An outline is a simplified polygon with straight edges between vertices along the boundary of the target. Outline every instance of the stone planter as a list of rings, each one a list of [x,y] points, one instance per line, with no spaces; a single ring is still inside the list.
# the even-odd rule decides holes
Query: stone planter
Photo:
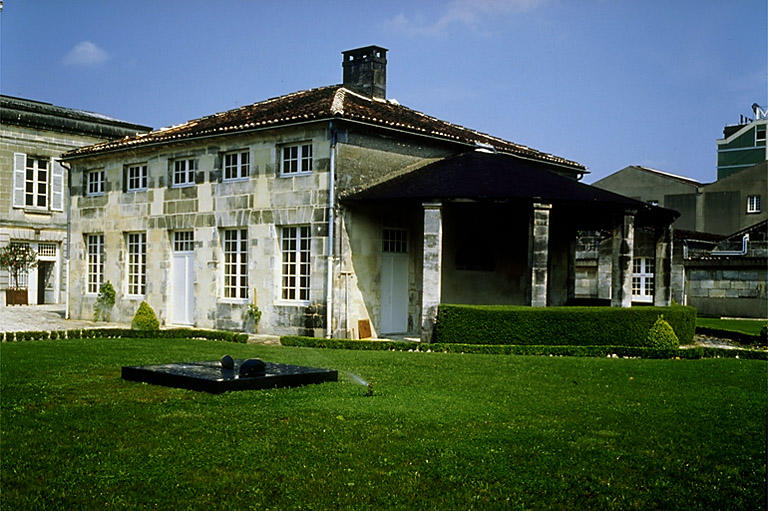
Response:
[[[28,305],[28,294],[27,289],[6,289],[6,305]]]

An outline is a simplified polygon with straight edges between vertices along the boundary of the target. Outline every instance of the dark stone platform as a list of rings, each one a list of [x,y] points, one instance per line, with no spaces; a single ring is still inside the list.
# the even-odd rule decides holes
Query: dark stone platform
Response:
[[[338,374],[335,370],[266,362],[263,374],[251,376],[239,376],[239,369],[246,359],[235,359],[233,368],[223,367],[221,361],[188,362],[141,366],[122,366],[122,379],[192,390],[219,393],[229,391],[263,389],[269,388],[299,386],[330,381],[338,381]]]

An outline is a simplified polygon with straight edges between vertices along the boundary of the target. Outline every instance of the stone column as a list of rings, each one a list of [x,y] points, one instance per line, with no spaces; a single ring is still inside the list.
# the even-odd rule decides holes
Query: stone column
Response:
[[[672,230],[671,225],[660,228],[656,234],[655,260],[654,279],[654,306],[669,306],[671,302],[671,274],[672,252]]]
[[[551,208],[551,204],[541,203],[533,203],[532,232],[531,283],[531,301],[530,305],[534,307],[544,307],[547,305],[549,246],[549,221]]]
[[[613,236],[611,302],[612,307],[631,307],[632,293],[632,276],[635,211],[628,211],[624,214],[622,223],[614,227]]]
[[[441,274],[442,252],[442,208],[441,203],[423,203],[424,219],[422,281],[421,330],[421,341],[426,342],[431,342],[437,313],[437,309],[441,299]]]

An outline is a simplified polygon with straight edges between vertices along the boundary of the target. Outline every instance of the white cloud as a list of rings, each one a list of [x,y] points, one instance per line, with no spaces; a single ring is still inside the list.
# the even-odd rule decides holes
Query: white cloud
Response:
[[[62,61],[64,65],[73,66],[95,66],[101,64],[110,58],[108,53],[97,45],[89,41],[82,41],[75,45],[64,57]]]
[[[410,18],[401,13],[389,20],[388,24],[397,30],[412,36],[428,36],[443,35],[452,25],[461,25],[473,29],[478,29],[481,23],[494,16],[504,15],[514,12],[520,12],[530,10],[539,6],[548,0],[452,0],[442,13],[426,22],[422,19]]]

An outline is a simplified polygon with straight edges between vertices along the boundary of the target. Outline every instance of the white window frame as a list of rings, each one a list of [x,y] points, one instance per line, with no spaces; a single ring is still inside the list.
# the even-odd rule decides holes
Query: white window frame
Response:
[[[222,181],[226,182],[247,180],[250,176],[250,150],[239,150],[237,151],[230,151],[223,154],[222,159]]]
[[[24,206],[28,208],[42,210],[48,210],[50,205],[49,199],[50,187],[50,178],[52,167],[50,159],[32,156],[26,156],[25,171]],[[39,204],[41,198],[45,204]]]
[[[248,300],[249,283],[248,272],[248,228],[223,229],[221,234],[223,258],[224,262],[222,276],[222,298],[227,301],[239,302],[243,303]]]
[[[768,130],[768,125],[755,125],[755,146],[761,146],[766,144],[766,137]],[[757,135],[762,130],[763,137],[761,138]]]
[[[655,289],[655,258],[637,257],[633,259],[632,280],[632,300],[638,302],[653,302],[653,298]]]
[[[195,173],[197,170],[197,160],[189,158],[185,158],[183,159],[178,159],[173,161],[172,183],[172,187],[177,188],[192,186],[195,184]]]
[[[307,175],[312,173],[314,167],[313,162],[313,145],[311,141],[280,146],[280,175],[283,177],[289,177],[299,175]]]
[[[298,225],[281,227],[280,243],[281,261],[281,301],[305,304],[310,303],[311,285],[311,227],[307,225]]]
[[[761,195],[747,195],[746,214],[761,213]]]
[[[104,261],[105,257],[104,234],[85,234],[85,240],[86,262],[86,290],[85,294],[90,295],[98,294],[100,288],[104,281]]]
[[[173,253],[190,252],[194,252],[194,231],[190,230],[173,231],[172,247]]]
[[[98,169],[96,170],[92,170],[86,171],[86,185],[85,196],[98,196],[104,194],[105,184],[105,169]]]
[[[130,232],[125,234],[126,250],[126,282],[125,295],[131,297],[141,297],[146,296],[146,279],[147,275],[146,258],[147,253],[146,232]]]
[[[126,192],[133,192],[146,191],[148,188],[148,168],[147,164],[143,164],[131,164],[126,166],[125,179],[126,177]],[[132,171],[137,174],[132,175]]]

